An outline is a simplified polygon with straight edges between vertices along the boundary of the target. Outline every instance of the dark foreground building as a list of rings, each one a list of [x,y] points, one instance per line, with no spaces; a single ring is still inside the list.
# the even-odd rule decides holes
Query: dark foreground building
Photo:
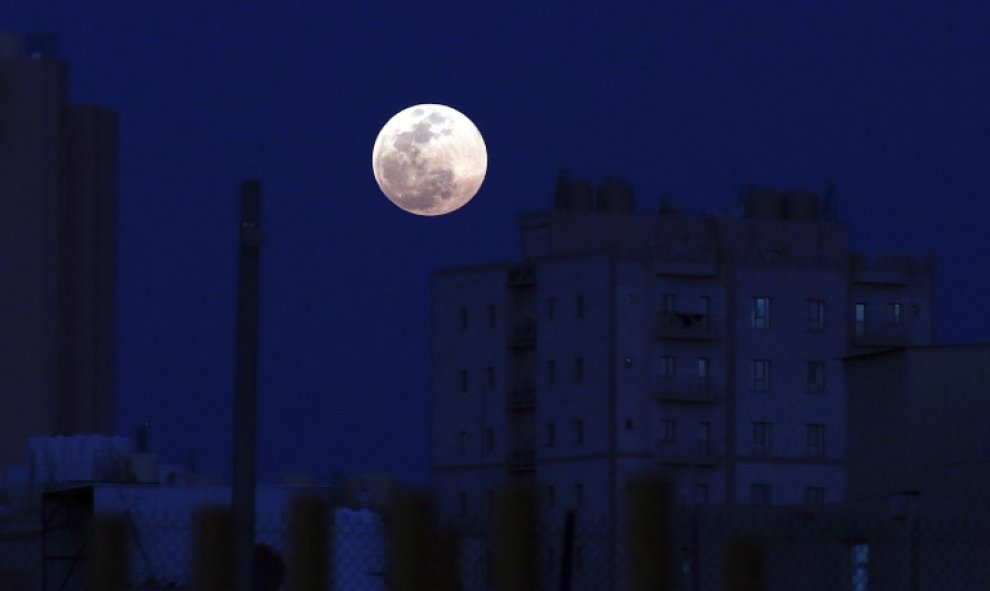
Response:
[[[0,33],[0,287],[0,416],[0,467],[23,463],[29,435],[108,433],[113,430],[113,318],[116,115],[99,107],[68,105],[68,65],[52,56],[51,45],[44,40]]]

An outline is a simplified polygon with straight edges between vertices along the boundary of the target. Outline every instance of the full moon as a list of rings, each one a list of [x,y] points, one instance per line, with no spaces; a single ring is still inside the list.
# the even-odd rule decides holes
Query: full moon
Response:
[[[467,117],[453,108],[437,104],[420,104],[405,109],[391,118],[380,131],[373,148],[372,162],[375,178],[382,192],[399,208],[418,215],[429,216],[443,215],[459,209],[474,197],[483,182],[487,169],[487,153],[484,141],[479,131]]]

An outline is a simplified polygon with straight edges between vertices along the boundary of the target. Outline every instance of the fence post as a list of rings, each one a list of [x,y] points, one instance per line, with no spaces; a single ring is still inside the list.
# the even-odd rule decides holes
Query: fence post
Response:
[[[759,591],[762,585],[763,571],[763,558],[761,545],[757,540],[749,538],[740,538],[732,540],[728,543],[725,557],[729,591]]]
[[[671,588],[671,579],[673,556],[671,545],[673,486],[671,482],[658,476],[646,475],[630,479],[627,485],[628,515],[628,534],[631,588],[636,591],[665,591]]]
[[[194,517],[193,564],[192,591],[230,591],[234,586],[233,541],[233,518],[230,509],[225,507],[210,507],[198,511]]]
[[[497,490],[494,498],[493,549],[493,568],[492,572],[495,591],[522,591],[536,588],[535,556],[537,551],[535,537],[536,525],[535,495],[530,487],[503,486]]]
[[[290,591],[322,591],[333,586],[332,542],[328,536],[328,520],[333,520],[327,500],[311,496],[301,496],[293,500],[290,507],[290,529],[291,535],[288,580]],[[328,584],[328,574],[331,578]]]
[[[568,510],[565,515],[565,525],[563,539],[563,552],[560,591],[571,591],[572,587],[573,551],[574,545],[576,513],[572,510]]]
[[[457,588],[456,538],[451,533],[438,534],[435,522],[435,514],[432,501],[428,493],[419,491],[406,491],[395,494],[389,515],[389,588],[394,591],[431,591]]]
[[[123,517],[94,517],[92,530],[93,550],[92,561],[90,574],[91,588],[103,591],[123,591],[128,587],[129,569],[128,550],[126,542],[126,530]]]

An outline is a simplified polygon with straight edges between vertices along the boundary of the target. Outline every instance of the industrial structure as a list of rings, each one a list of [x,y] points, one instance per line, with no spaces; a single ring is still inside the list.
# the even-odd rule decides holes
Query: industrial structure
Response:
[[[112,434],[114,397],[113,359],[114,355],[113,317],[116,115],[99,107],[71,105],[68,100],[68,67],[54,56],[50,38],[1,34],[0,39],[0,283],[4,288],[0,293],[0,467],[27,463],[27,438],[38,435]]]

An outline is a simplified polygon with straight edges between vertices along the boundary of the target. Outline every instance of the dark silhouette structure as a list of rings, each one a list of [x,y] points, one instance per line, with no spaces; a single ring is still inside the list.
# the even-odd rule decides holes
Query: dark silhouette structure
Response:
[[[113,365],[114,350],[113,319],[116,116],[103,108],[68,105],[67,65],[51,55],[50,45],[7,34],[0,36],[0,286],[0,416],[0,467],[23,462],[28,437],[33,435],[110,433],[113,429],[114,386]]]

